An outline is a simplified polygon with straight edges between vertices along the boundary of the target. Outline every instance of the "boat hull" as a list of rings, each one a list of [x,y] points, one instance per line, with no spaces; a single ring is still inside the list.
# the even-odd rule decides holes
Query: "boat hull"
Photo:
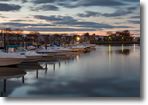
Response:
[[[5,79],[16,78],[24,76],[26,73],[26,72],[16,66],[12,67],[0,67],[0,79]]]
[[[35,62],[39,61],[42,57],[43,56],[26,56],[27,58],[22,62]]]
[[[26,59],[24,58],[0,58],[0,66],[7,66],[16,65],[21,63]]]
[[[86,50],[86,48],[72,48],[71,47],[72,51],[77,52],[85,52]]]
[[[42,52],[37,52],[40,54],[47,54],[45,56],[52,57],[57,53],[52,52],[54,53]]]

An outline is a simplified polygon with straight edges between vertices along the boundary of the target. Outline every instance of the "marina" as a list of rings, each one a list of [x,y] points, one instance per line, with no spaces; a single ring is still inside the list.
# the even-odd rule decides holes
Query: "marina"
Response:
[[[136,44],[130,45],[97,45],[95,50],[91,50],[90,52],[85,53],[81,53],[77,55],[71,55],[68,59],[60,58],[50,62],[50,60],[26,63],[22,63],[15,66],[4,67],[0,67],[0,87],[1,97],[68,97],[84,97],[95,96],[99,97],[106,96],[123,97],[127,96],[129,97],[136,96],[140,96],[140,61],[140,46]]]
[[[29,62],[48,61],[54,61],[70,59],[72,57],[83,53],[90,52],[90,51],[95,49],[96,44],[88,44],[89,40],[88,40],[81,42],[80,41],[80,37],[78,36],[75,37],[71,36],[64,36],[58,35],[58,37],[46,35],[38,35],[37,33],[29,35],[26,35],[26,37],[24,40],[24,35],[22,34],[17,34],[4,32],[9,29],[2,31],[1,34],[3,45],[2,47],[1,45],[1,53],[9,55],[9,56],[13,54],[18,55],[17,60],[20,55],[26,57],[21,61],[18,60],[20,62],[7,64],[2,64],[6,62],[4,62],[0,64],[0,66],[8,66],[15,65],[19,64],[23,62]],[[17,37],[17,40],[10,40],[12,38],[16,39],[14,38]],[[0,59],[3,60],[2,58],[3,58],[1,54]],[[42,41],[38,39],[43,38],[43,41]],[[67,44],[66,42],[65,44],[65,40],[68,40]],[[30,35],[32,39],[30,41]],[[54,40],[51,41],[52,38],[54,38]],[[64,40],[60,40],[59,37],[62,39]],[[12,62],[13,59],[9,61]],[[16,43],[14,42],[16,41]],[[64,38],[61,38],[62,37]],[[27,41],[24,41],[25,40]],[[57,43],[58,42],[60,43]],[[21,60],[21,57],[20,58]]]
[[[142,10],[144,5],[140,6],[140,1],[136,0],[0,0],[0,97],[9,97],[6,99],[4,98],[5,103],[12,104],[23,104],[35,102],[36,105],[41,104],[50,104],[54,101],[62,105],[63,99],[69,105],[74,104],[75,99],[79,101],[84,101],[89,105],[91,101],[95,103],[98,101],[105,104],[103,100],[111,105],[110,101],[118,102],[121,104],[127,104],[123,97],[131,104],[131,101],[135,101],[135,105],[139,101],[143,102],[143,93],[141,84],[145,84],[143,81],[142,70],[145,66],[140,57],[142,55],[140,51],[143,46],[143,40],[141,30],[144,27],[140,27],[141,19],[141,8]],[[101,99],[104,97],[116,97],[118,100],[106,99],[108,100]],[[103,97],[97,99],[92,97]],[[19,97],[23,97],[23,99],[18,99]],[[57,97],[61,97],[58,99],[53,99]],[[81,99],[80,97],[83,97],[87,99]],[[86,98],[90,96],[90,100]],[[122,97],[122,99],[118,99],[118,97]],[[70,99],[67,97],[74,97]]]
[[[34,34],[27,34],[24,38],[24,34],[0,33],[3,38],[2,43],[3,43],[0,52],[0,87],[1,97],[139,97],[140,95],[140,41],[134,41],[130,42],[133,37],[129,34],[130,37],[124,40],[117,36],[118,43],[114,43],[117,41],[112,41],[109,35],[107,41],[103,41],[95,40],[93,35],[88,37],[84,35],[80,36],[81,35],[42,35],[34,32]],[[122,32],[130,33],[126,30]]]

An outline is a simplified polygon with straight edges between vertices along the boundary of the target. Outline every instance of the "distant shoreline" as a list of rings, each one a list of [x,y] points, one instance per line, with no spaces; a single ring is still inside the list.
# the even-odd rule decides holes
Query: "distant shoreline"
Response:
[[[89,43],[94,44],[140,44],[140,41],[134,41],[136,42],[132,41],[92,41]]]

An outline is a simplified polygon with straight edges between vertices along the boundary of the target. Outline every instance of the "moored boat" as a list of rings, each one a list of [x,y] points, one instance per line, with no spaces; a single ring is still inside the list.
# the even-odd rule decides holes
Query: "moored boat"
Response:
[[[0,66],[5,66],[16,65],[21,63],[27,58],[23,55],[12,53],[7,53],[0,51]]]
[[[37,53],[42,54],[47,54],[47,56],[52,57],[57,54],[57,51],[52,49],[45,49],[45,47],[40,47],[37,51]]]
[[[26,56],[27,59],[23,62],[35,62],[41,59],[43,57],[41,56],[45,56],[41,54],[37,54],[37,53],[33,51],[29,51],[22,47],[23,46],[15,45],[8,45],[7,47],[7,51],[10,53],[14,53]]]
[[[26,72],[20,69],[20,68],[16,66],[14,67],[0,67],[0,79],[5,79],[16,78],[24,76],[26,73]]]

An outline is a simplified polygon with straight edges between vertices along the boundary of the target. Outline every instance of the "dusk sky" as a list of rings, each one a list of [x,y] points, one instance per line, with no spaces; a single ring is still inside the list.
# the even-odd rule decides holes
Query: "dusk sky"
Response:
[[[75,33],[80,34],[88,32],[91,34],[96,33],[94,34],[101,35],[106,35],[106,32],[109,31],[116,32],[114,31],[130,30],[133,35],[139,36],[140,34],[140,0],[0,0],[0,29],[7,28],[5,27],[10,27],[13,29],[18,28],[24,30],[25,33],[28,33],[30,31],[40,31],[40,33],[67,33],[71,34]]]

